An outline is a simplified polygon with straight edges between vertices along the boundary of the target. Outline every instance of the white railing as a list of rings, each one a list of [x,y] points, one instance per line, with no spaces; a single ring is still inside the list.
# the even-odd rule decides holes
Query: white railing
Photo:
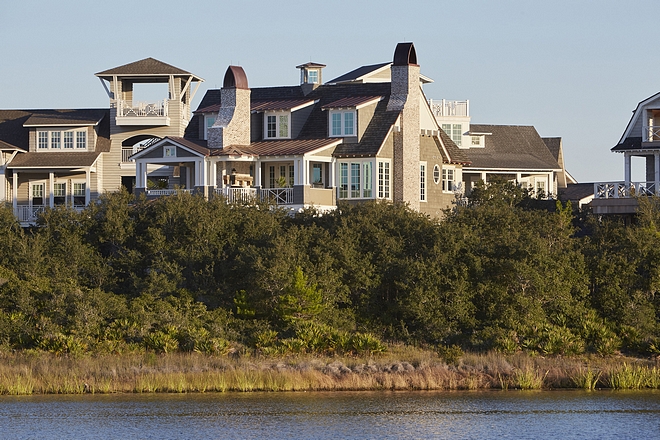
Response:
[[[15,215],[19,222],[24,223],[32,223],[36,222],[38,216],[43,213],[46,207],[41,205],[20,205],[15,208]]]
[[[168,116],[168,101],[167,99],[153,103],[135,102],[123,100],[118,100],[117,105],[117,116],[124,117],[163,117]]]
[[[431,108],[432,112],[435,117],[454,116],[458,116],[469,117],[469,100],[461,101],[450,101],[444,99],[440,101],[429,100],[429,104]]]
[[[654,182],[630,182],[627,184],[624,182],[602,182],[600,183],[594,183],[594,198],[597,199],[624,198],[629,198],[637,196],[647,196],[660,194]]]
[[[260,190],[260,196],[261,200],[273,203],[279,205],[286,205],[293,204],[293,188],[268,188]]]
[[[645,126],[643,132],[644,136],[643,141],[645,142],[649,142],[660,141],[660,126]]]
[[[242,187],[236,188],[229,187],[225,188],[216,188],[216,194],[224,196],[228,202],[233,203],[250,203],[255,201],[257,194],[256,188]]]
[[[190,189],[147,189],[145,193],[149,196],[164,196],[173,195],[179,193],[190,193],[194,190]]]
[[[147,147],[133,147],[129,148],[122,148],[122,163],[129,163],[132,161],[128,158],[138,152],[143,150],[143,149]]]

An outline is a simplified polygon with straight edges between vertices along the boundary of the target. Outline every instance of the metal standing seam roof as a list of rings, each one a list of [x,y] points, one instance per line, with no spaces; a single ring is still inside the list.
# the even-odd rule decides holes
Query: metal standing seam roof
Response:
[[[95,162],[102,152],[55,152],[50,151],[46,152],[30,152],[23,154],[17,155],[6,168],[13,169],[40,168],[74,168],[91,167]]]
[[[382,99],[382,96],[352,96],[343,98],[324,105],[320,108],[324,109],[341,108],[354,107],[358,107],[362,105],[370,103],[370,102]]]
[[[254,112],[272,111],[283,110],[292,110],[308,106],[314,104],[314,100],[306,99],[291,99],[287,100],[267,100],[251,101],[251,111]]]
[[[82,109],[80,110],[39,110],[34,112],[23,125],[25,127],[51,126],[90,126],[97,125],[101,120],[108,113],[108,109]]]
[[[241,154],[259,156],[276,156],[301,155],[325,148],[331,147],[342,142],[342,139],[332,138],[328,139],[302,139],[280,140],[274,140],[254,142],[247,146],[229,146],[222,150],[213,151],[212,155],[227,155],[241,153]]]

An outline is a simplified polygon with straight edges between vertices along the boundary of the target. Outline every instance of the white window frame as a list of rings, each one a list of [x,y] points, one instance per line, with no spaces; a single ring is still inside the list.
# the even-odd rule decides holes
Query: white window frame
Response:
[[[337,195],[338,199],[356,199],[367,200],[376,198],[374,188],[375,184],[374,159],[362,160],[358,159],[356,160],[339,160],[337,164],[337,174],[338,178]]]
[[[444,123],[440,125],[441,127],[457,146],[460,147],[462,146],[462,142],[463,132],[462,124]]]
[[[46,180],[29,180],[29,206],[49,206],[49,201],[48,186]],[[36,205],[34,203],[34,191],[33,187],[39,184],[42,188],[42,193],[40,198],[42,199],[42,204]]]
[[[420,202],[427,202],[427,192],[428,188],[427,175],[427,161],[420,161]]]
[[[86,199],[86,180],[71,180],[71,191],[70,200],[71,206],[76,207],[82,207],[87,205],[85,203]],[[76,204],[75,201],[76,197],[83,197],[83,204]],[[82,185],[82,194],[77,193],[76,188],[77,185]],[[78,192],[81,190],[78,187]]]
[[[445,193],[453,193],[456,187],[456,171],[455,167],[443,166],[442,169],[442,191]]]
[[[53,182],[53,201],[55,206],[66,205],[67,205],[68,199],[68,191],[67,193],[68,186],[66,181],[61,181],[57,182]],[[60,189],[63,186],[64,191],[63,195],[58,195],[57,190],[58,192],[58,186]],[[58,198],[63,198],[63,203],[57,203],[54,201]]]
[[[163,157],[166,158],[176,157],[176,147],[174,146],[164,146],[163,149]]]
[[[290,112],[285,112],[282,111],[278,112],[264,112],[264,130],[263,135],[264,139],[289,139],[291,136],[291,116]],[[269,117],[275,117],[275,136],[269,136]],[[282,129],[282,125],[283,119],[281,118],[286,118],[286,133],[283,133]]]
[[[330,137],[350,137],[357,136],[357,111],[354,109],[346,109],[344,110],[330,110],[328,117],[328,131]],[[338,115],[340,124],[338,132],[335,132],[333,120],[335,115]],[[347,119],[352,119],[352,123],[347,122]],[[351,118],[347,118],[347,115],[351,115]]]
[[[317,84],[319,81],[319,71],[316,69],[309,69],[307,75],[307,83],[312,84]],[[312,77],[313,76],[316,78],[312,79]]]
[[[442,169],[439,164],[435,164],[433,170],[433,180],[434,184],[438,185],[441,182],[442,178]]]
[[[377,173],[378,195],[378,199],[391,199],[391,180],[392,173],[391,168],[391,164],[390,160],[377,160]]]
[[[89,144],[88,128],[81,128],[83,129],[59,130],[37,130],[37,151],[49,151],[47,150],[57,151],[68,150],[87,151]]]

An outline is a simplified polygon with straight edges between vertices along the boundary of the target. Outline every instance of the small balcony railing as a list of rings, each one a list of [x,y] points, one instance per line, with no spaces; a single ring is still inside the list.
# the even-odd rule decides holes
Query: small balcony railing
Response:
[[[262,201],[266,201],[278,205],[288,205],[293,204],[293,188],[268,188],[260,190],[260,197]]]
[[[257,196],[257,192],[256,188],[244,187],[226,187],[224,188],[218,188],[215,190],[216,194],[224,196],[228,203],[250,203],[254,202]]]
[[[469,100],[461,101],[452,101],[443,99],[439,101],[435,100],[429,100],[429,104],[431,108],[432,112],[435,117],[456,116],[469,117]]]
[[[643,132],[644,136],[643,141],[646,142],[651,142],[660,141],[660,126],[645,126],[645,128]]]
[[[603,182],[594,184],[594,199],[630,198],[640,196],[648,196],[660,194],[657,187],[656,188],[655,182],[630,182],[627,184],[624,182]]]
[[[122,163],[129,163],[132,161],[128,158],[134,154],[135,154],[140,151],[147,147],[140,146],[142,147],[140,147],[122,148]]]
[[[145,191],[147,196],[166,196],[173,195],[179,193],[192,193],[193,189],[148,189]]]
[[[124,100],[117,100],[117,115],[121,117],[164,117],[168,116],[168,100],[164,100],[150,103],[142,102],[135,102]]]
[[[46,206],[40,205],[19,205],[14,210],[15,215],[19,222],[24,223],[35,223],[39,215],[45,211]]]
[[[271,203],[277,205],[288,205],[293,204],[293,188],[269,188],[257,190],[256,188],[244,187],[226,187],[224,188],[218,188],[215,190],[216,194],[224,196],[229,203],[251,203],[257,200],[257,196],[260,201]]]

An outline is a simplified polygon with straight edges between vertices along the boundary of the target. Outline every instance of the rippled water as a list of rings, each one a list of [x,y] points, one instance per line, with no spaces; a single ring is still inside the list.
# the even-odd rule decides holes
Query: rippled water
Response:
[[[338,439],[390,438],[394,439],[453,438],[477,439],[488,438],[556,439],[577,438],[645,439],[660,438],[660,391],[620,392],[544,391],[540,392],[500,391],[476,392],[387,392],[281,393],[156,395],[105,395],[0,397],[0,438],[89,439],[236,439],[269,438]]]

